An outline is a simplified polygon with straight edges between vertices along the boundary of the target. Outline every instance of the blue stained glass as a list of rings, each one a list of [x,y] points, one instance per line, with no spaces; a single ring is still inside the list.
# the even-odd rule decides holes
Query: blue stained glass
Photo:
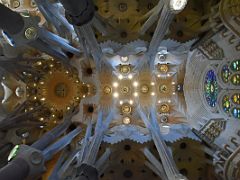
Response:
[[[218,93],[218,89],[217,78],[215,72],[213,70],[209,70],[206,75],[205,78],[204,87],[204,91],[206,92],[204,92],[206,100],[209,106],[214,107],[216,106]]]
[[[236,118],[240,119],[240,108],[233,108],[232,113],[233,117]]]

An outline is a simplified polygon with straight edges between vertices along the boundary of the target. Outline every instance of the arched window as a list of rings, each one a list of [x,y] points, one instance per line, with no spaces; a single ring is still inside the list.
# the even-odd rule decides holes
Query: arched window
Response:
[[[204,86],[204,92],[206,100],[209,106],[214,107],[216,106],[218,93],[218,87],[216,74],[215,74],[214,70],[209,70],[206,75],[205,77]]]
[[[230,112],[231,104],[229,96],[226,95],[223,97],[222,104],[224,112],[229,113]]]
[[[222,68],[221,72],[221,76],[224,83],[227,83],[229,80],[230,75],[231,77],[231,73],[229,68],[228,65],[224,65]]]
[[[240,119],[240,108],[236,108],[236,107],[232,109],[232,114],[234,118],[236,118]]]
[[[235,71],[240,71],[240,60],[236,60],[232,62],[230,66],[231,70],[237,72]]]
[[[232,97],[232,102],[235,104],[240,105],[240,94],[234,94]]]
[[[221,73],[221,77],[224,83],[228,83],[229,81],[229,79],[231,75],[231,73],[228,65],[224,65],[222,68]]]
[[[232,76],[231,79],[232,84],[238,86],[236,85],[240,85],[240,74],[236,74]]]

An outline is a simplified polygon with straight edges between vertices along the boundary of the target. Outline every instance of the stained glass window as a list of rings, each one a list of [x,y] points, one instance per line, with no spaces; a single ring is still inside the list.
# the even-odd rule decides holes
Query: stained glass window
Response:
[[[233,108],[232,113],[233,117],[236,118],[240,119],[240,108]]]
[[[209,105],[209,106],[214,107],[216,106],[218,91],[218,87],[216,75],[214,71],[213,70],[209,70],[206,75],[204,84],[205,96],[206,100]]]
[[[234,94],[232,97],[233,104],[234,103],[240,105],[240,94]]]
[[[226,83],[229,81],[229,78],[231,74],[230,70],[228,65],[224,65],[222,68],[221,75],[223,82]]]
[[[231,104],[229,96],[227,96],[227,95],[223,97],[222,106],[223,106],[223,110],[227,113],[229,113],[230,112]]]
[[[236,74],[232,76],[231,81],[234,85],[240,85],[240,74]]]
[[[232,62],[230,67],[232,67],[230,68],[234,71],[240,71],[240,60],[236,60]]]

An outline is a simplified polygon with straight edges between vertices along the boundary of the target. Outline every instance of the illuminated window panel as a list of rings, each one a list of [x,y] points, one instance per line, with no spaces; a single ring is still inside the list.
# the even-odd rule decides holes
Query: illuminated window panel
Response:
[[[232,110],[232,114],[234,118],[240,119],[240,108],[233,108]]]
[[[240,85],[240,74],[235,74],[237,75],[233,75],[231,79],[232,84],[235,85]]]
[[[231,73],[228,65],[224,65],[221,71],[221,77],[224,83],[228,83],[229,81],[229,79],[231,75]]]
[[[232,97],[232,102],[238,105],[240,105],[240,94],[234,94]]]
[[[230,68],[231,66],[231,70],[236,71],[234,72],[239,71],[240,71],[240,60],[236,60],[232,62]]]
[[[204,92],[206,100],[209,106],[214,107],[216,106],[218,93],[218,87],[216,75],[214,71],[213,70],[209,70],[206,75],[205,77],[204,88]]]
[[[224,96],[222,103],[223,108],[224,112],[229,113],[230,112],[231,104],[229,96],[225,95],[227,96]]]

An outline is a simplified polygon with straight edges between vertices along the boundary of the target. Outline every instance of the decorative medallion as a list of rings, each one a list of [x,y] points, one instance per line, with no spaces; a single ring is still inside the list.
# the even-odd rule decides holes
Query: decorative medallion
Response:
[[[169,113],[170,109],[169,105],[167,104],[162,104],[159,108],[159,113]]]
[[[160,85],[159,90],[161,93],[165,93],[164,94],[169,92],[168,89],[167,85],[163,84],[164,85]]]
[[[146,94],[149,92],[149,88],[148,85],[145,84],[141,86],[141,93]]]
[[[163,64],[159,64],[158,67],[159,71],[163,73],[167,73],[169,69],[168,66],[169,65]]]
[[[132,107],[128,104],[124,104],[121,106],[121,110],[123,114],[130,114],[132,111]]]

